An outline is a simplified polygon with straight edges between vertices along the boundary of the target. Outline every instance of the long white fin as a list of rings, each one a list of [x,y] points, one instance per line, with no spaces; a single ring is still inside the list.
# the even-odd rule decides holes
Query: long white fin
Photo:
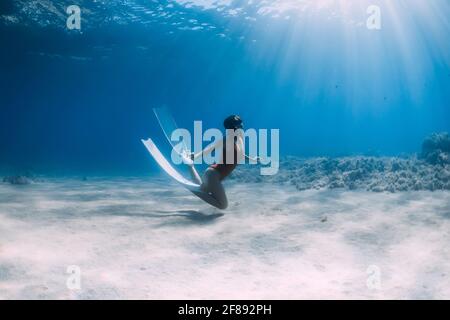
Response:
[[[171,140],[171,135],[178,127],[175,121],[169,111],[167,107],[159,107],[157,108],[153,108],[153,111],[164,134],[174,150],[179,154],[183,156],[184,155],[190,153],[184,141],[182,143],[176,144]]]
[[[190,181],[183,177],[180,173],[176,171],[163,155],[151,139],[146,140],[141,140],[146,147],[149,152],[161,168],[170,176],[186,188],[191,191],[197,192],[201,192],[200,185],[194,183]]]

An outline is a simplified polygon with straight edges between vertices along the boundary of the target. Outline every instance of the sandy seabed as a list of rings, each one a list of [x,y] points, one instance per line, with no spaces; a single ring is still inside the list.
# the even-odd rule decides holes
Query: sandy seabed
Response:
[[[297,299],[429,299],[450,299],[450,191],[416,191],[393,193],[377,193],[362,191],[314,190],[298,191],[295,187],[261,183],[239,183],[231,181],[226,184],[230,205],[228,210],[221,212],[211,208],[182,188],[163,179],[91,179],[87,181],[60,178],[23,186],[0,184],[0,299]],[[81,269],[81,289],[69,289],[67,268],[74,265]]]

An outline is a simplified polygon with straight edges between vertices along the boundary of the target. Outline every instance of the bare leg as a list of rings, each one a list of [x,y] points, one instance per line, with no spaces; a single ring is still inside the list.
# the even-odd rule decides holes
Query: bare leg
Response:
[[[194,166],[195,165],[188,165],[191,176],[195,183],[202,185],[202,180],[199,175]]]
[[[221,182],[220,178],[220,174],[215,170],[210,168],[205,173],[203,179],[204,183],[200,186],[203,192],[193,192],[200,198],[211,205],[219,209],[226,209],[228,206],[228,202],[225,191]]]

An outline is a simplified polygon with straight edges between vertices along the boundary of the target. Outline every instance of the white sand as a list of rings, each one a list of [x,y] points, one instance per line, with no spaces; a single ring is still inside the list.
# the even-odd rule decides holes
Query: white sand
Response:
[[[27,186],[0,185],[0,299],[101,299],[105,298],[182,299],[260,299],[338,298],[401,299],[450,299],[450,192],[414,192],[390,194],[348,191],[298,191],[294,188],[272,185],[227,183],[230,206],[223,217],[207,217],[202,214],[214,214],[218,212],[204,204],[183,189],[164,180],[124,179],[81,181],[61,179]],[[65,284],[69,275],[65,272],[70,264],[81,267],[81,290],[69,290]],[[379,271],[379,276],[367,273],[368,269]],[[196,215],[188,210],[200,210]]]

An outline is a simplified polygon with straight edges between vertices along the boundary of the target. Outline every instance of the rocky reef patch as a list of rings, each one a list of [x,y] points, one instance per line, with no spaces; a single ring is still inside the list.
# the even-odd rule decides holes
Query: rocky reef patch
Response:
[[[273,176],[260,176],[258,166],[239,166],[231,178],[243,182],[269,182],[294,185],[298,190],[319,189],[333,189],[364,190],[378,192],[390,192],[427,190],[431,191],[440,190],[450,190],[450,138],[447,133],[431,134],[424,140],[421,153],[407,158],[393,157],[374,157],[358,156],[334,158],[302,158],[289,156],[281,159],[279,173]]]
[[[2,180],[4,183],[8,183],[14,185],[27,185],[32,183],[33,181],[32,179],[26,176],[20,175],[14,175],[12,176],[7,176],[2,179]]]
[[[444,165],[450,164],[450,137],[448,133],[434,133],[425,139],[422,145],[422,151],[420,155],[420,158],[431,164],[435,165],[439,164]]]

